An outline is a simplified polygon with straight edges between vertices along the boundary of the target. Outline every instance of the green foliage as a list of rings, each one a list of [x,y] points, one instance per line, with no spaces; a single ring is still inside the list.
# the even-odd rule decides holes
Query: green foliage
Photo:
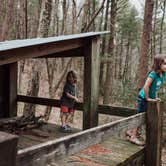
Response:
[[[135,107],[136,101],[137,103],[137,93],[136,88],[137,90],[137,85],[130,81],[125,81],[127,82],[123,83],[119,80],[118,82],[116,79],[116,87],[114,84],[114,86],[111,97],[112,104],[125,106],[126,107]]]
[[[138,12],[134,6],[130,7],[129,5],[129,7],[125,9],[123,13],[119,14],[118,19],[118,28],[117,30],[119,35],[120,33],[121,38],[126,39],[130,38],[130,41],[132,41],[132,44],[133,46],[138,43],[138,40],[136,39],[140,39],[141,28],[142,24],[141,26],[141,21],[139,17],[138,16]]]

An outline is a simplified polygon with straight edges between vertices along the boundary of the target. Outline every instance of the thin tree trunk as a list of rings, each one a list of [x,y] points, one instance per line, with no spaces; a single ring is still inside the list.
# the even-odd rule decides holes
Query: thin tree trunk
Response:
[[[61,35],[67,34],[66,33],[66,29],[67,15],[68,9],[68,5],[66,0],[63,0],[62,6],[62,10],[63,16],[62,22]]]
[[[27,37],[27,0],[22,0],[20,1],[19,2],[20,7],[19,12],[19,20],[18,24],[19,30],[17,38],[18,37],[20,39],[26,39]],[[19,85],[18,84],[19,89],[21,89],[22,81],[22,75],[24,71],[25,61],[26,60],[21,60],[19,63],[18,67],[19,69],[18,83]]]
[[[141,46],[139,66],[139,85],[138,83],[139,87],[137,88],[141,88],[144,84],[147,72],[148,72],[148,65],[144,65],[147,64],[148,60],[148,56],[150,40],[150,36],[152,31],[152,19],[153,11],[154,1],[152,0],[146,0],[145,5],[144,22],[142,37]]]
[[[82,30],[82,32],[87,32],[94,21],[96,17],[97,17],[100,12],[104,7],[105,0],[103,0],[101,5],[99,9],[94,13],[91,19],[87,25],[86,23]]]
[[[7,0],[6,5],[6,9],[4,21],[2,26],[2,30],[1,39],[0,37],[1,41],[7,40],[10,40],[13,27],[12,25],[13,21],[13,16],[14,4],[14,0]]]
[[[121,36],[120,50],[119,57],[120,55],[119,60],[120,58],[119,63],[119,70],[118,79],[122,79],[122,65],[123,51],[123,36]]]
[[[30,81],[29,82],[27,93],[27,96],[36,96],[34,97],[38,96],[39,86],[39,73],[37,69],[36,71],[36,66],[37,65],[33,64],[32,75],[32,77]],[[24,106],[24,108],[23,115],[27,117],[30,116],[35,116],[35,110],[36,106],[33,104],[27,104],[27,102]]]
[[[129,64],[128,66],[129,62],[129,57],[130,43],[130,35],[129,33],[128,40],[126,46],[126,56],[124,69],[123,73],[123,77],[122,78],[125,83],[127,79],[128,68]]]
[[[74,0],[72,0],[72,34],[73,34],[77,32],[77,22],[76,9],[76,1]]]
[[[40,17],[40,19],[38,33],[38,37],[48,37],[50,24],[51,18],[52,1],[53,0],[43,0],[41,12]]]
[[[160,38],[159,51],[160,55],[162,53],[163,41],[163,29],[165,16],[166,8],[166,0],[164,0],[162,8],[162,17],[160,27]]]
[[[154,17],[153,25],[152,34],[152,47],[151,60],[153,59],[153,55],[157,54],[156,53],[156,31],[157,17],[158,4],[158,0],[155,0],[155,4]]]
[[[35,3],[34,6],[33,15],[31,21],[31,25],[30,38],[34,38],[38,36],[37,35],[39,25],[39,21],[40,13],[41,9],[40,0],[35,0],[34,3]]]
[[[105,17],[104,21],[105,19],[104,26],[103,30],[106,31],[107,30],[108,22],[108,18],[109,6],[110,0],[107,0],[106,9],[105,13]],[[104,63],[101,63],[100,66],[100,77],[99,82],[100,80],[100,86],[103,87],[104,81],[104,65],[105,67]],[[102,43],[101,56],[103,57],[105,53],[106,42],[106,38],[104,36]]]
[[[113,62],[114,54],[114,44],[115,28],[115,23],[117,12],[116,14],[117,8],[117,2],[116,0],[112,0],[111,3],[110,21],[110,33],[111,31],[110,35],[108,51],[110,53],[110,57],[108,58],[112,58],[112,62]],[[113,63],[108,63],[107,66],[106,75],[106,79],[104,87],[104,91],[103,102],[105,104],[109,104],[110,102],[111,86],[113,82]]]

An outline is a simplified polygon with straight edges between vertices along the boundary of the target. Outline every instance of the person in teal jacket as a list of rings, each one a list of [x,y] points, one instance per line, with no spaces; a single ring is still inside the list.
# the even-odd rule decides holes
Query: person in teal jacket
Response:
[[[147,102],[149,101],[153,101],[160,100],[157,95],[157,92],[161,87],[166,79],[166,55],[164,54],[159,54],[154,57],[154,64],[153,62],[151,73],[150,71],[147,77],[144,85],[139,92],[137,102],[138,100],[138,108],[137,112],[139,113],[146,112],[147,110]],[[141,143],[137,137],[138,129],[139,128],[136,128],[126,132],[127,136],[129,140],[130,141],[136,144],[141,145],[144,143]]]

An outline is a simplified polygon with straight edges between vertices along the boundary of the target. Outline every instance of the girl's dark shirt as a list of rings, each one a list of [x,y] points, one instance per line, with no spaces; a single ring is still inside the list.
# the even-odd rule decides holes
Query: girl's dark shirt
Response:
[[[75,85],[73,85],[68,82],[66,82],[64,86],[62,96],[60,100],[61,105],[66,106],[69,108],[73,108],[75,101],[75,100],[70,98],[65,94],[67,93],[72,94],[70,95],[75,96],[76,92],[76,90]]]

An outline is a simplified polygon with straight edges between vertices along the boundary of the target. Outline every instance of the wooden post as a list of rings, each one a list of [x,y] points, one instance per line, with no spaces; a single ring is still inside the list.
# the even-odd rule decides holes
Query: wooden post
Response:
[[[8,64],[0,66],[0,118],[16,116],[17,112],[17,63],[11,63],[13,64]]]
[[[16,166],[16,162],[17,148],[18,137],[17,136],[2,132],[0,132],[0,166]]]
[[[100,66],[99,68],[100,60],[99,52],[100,46],[100,41],[99,36],[93,37],[95,38],[85,40],[84,55],[84,102],[83,121],[83,128],[84,130],[89,128],[94,127],[98,125],[98,112],[97,114],[98,107],[98,103],[99,85],[99,74]]]
[[[162,124],[163,110],[164,106],[163,102],[157,101],[155,102],[148,102],[147,118],[146,125],[146,148],[145,161],[145,165],[148,166],[161,166],[161,153],[162,129]]]

